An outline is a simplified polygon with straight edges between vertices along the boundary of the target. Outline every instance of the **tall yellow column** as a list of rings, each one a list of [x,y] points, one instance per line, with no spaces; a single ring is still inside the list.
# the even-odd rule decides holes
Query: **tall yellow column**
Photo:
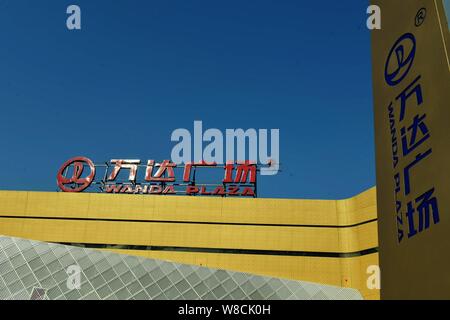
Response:
[[[382,30],[372,31],[374,101],[377,175],[377,195],[382,299],[450,298],[450,106],[450,66],[449,55],[450,43],[449,26],[445,13],[444,0],[373,0],[372,4],[380,6],[382,15]],[[449,1],[445,0],[445,6],[450,7]]]

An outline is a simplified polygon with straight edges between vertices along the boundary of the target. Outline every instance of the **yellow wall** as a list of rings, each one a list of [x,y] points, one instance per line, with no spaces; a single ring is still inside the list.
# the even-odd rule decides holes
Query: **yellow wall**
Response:
[[[51,242],[101,244],[227,249],[262,250],[329,253],[352,253],[374,248],[378,246],[376,221],[366,222],[376,219],[375,187],[355,197],[345,200],[295,200],[162,196],[83,193],[75,194],[64,193],[0,191],[0,234]],[[355,288],[361,291],[365,298],[379,299],[379,290],[369,290],[366,285],[367,275],[366,270],[369,265],[378,265],[378,253],[352,257],[330,257],[192,252],[139,250],[112,250],[127,254],[137,255],[211,267]],[[350,226],[342,229],[336,226]]]

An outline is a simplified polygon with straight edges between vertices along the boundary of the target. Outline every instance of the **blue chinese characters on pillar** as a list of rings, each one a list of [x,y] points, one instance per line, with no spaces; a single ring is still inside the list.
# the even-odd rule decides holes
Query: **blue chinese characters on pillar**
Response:
[[[439,214],[438,200],[435,195],[436,188],[432,185],[422,190],[421,186],[414,186],[414,177],[419,167],[429,166],[433,151],[429,144],[432,137],[430,127],[427,123],[427,106],[421,82],[423,76],[418,74],[412,82],[407,82],[406,79],[413,69],[417,46],[416,36],[407,32],[396,41],[388,56],[385,67],[385,81],[391,88],[400,91],[388,106],[388,116],[392,148],[394,192],[398,243],[413,237],[434,225],[439,223],[440,219]]]

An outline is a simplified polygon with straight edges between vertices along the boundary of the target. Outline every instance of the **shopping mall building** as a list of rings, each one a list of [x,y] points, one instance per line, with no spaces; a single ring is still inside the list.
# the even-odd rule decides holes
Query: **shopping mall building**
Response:
[[[172,196],[81,193],[0,191],[0,235],[99,250],[208,268],[268,277],[274,279],[297,280],[335,287],[355,288],[367,299],[379,299],[379,291],[375,288],[369,289],[367,285],[369,266],[378,266],[377,237],[376,192],[374,188],[352,198],[343,200],[293,200],[249,198]],[[49,269],[40,257],[34,271],[32,262],[28,262],[34,274],[41,269]],[[0,279],[7,283],[6,269],[0,257]],[[22,264],[26,264],[27,254],[19,248]],[[60,281],[64,287],[67,276],[64,270]],[[38,280],[29,291],[36,287],[46,287]],[[22,267],[13,263],[14,269]],[[89,278],[88,274],[82,276]]]

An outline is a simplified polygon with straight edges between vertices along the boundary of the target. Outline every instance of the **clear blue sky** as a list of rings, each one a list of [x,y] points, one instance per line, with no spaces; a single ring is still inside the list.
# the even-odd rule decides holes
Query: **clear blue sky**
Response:
[[[175,128],[192,128],[194,120],[202,120],[205,128],[279,128],[282,170],[277,176],[261,177],[259,187],[260,197],[305,198],[346,198],[375,185],[374,145],[372,104],[370,32],[365,28],[367,1],[302,1],[298,0],[222,1],[201,0],[191,1],[96,0],[48,1],[0,0],[0,148],[1,152],[0,189],[15,190],[56,190],[56,173],[62,163],[73,156],[84,155],[98,162],[113,158],[168,159],[174,144],[169,136]],[[73,32],[66,29],[66,7],[71,4],[80,5],[82,12],[82,30]]]
[[[450,0],[444,0],[444,7],[446,11],[447,15],[447,19],[449,24],[449,29],[450,27]]]

